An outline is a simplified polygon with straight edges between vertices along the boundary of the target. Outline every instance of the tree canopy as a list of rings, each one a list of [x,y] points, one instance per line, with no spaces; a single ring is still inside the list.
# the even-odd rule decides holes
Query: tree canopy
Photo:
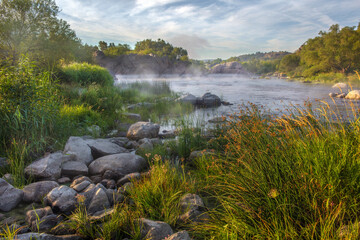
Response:
[[[92,51],[92,47],[82,45],[80,40],[76,35],[67,22],[57,18],[59,10],[54,0],[2,0],[0,3],[0,58],[10,58],[15,62],[23,53],[31,59],[50,66],[60,59],[73,60],[78,57],[82,60],[88,59],[90,51]],[[86,54],[83,52],[89,52]]]

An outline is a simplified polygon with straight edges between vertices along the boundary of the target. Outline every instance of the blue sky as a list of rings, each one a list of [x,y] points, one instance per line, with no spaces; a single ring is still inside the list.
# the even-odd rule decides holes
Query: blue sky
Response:
[[[360,0],[259,0],[140,0],[55,0],[61,10],[60,17],[68,22],[84,43],[96,45],[101,40],[118,43],[126,43],[132,46],[138,41],[145,39],[163,39],[174,45],[187,49],[191,58],[200,59],[221,58],[225,59],[233,56],[260,51],[294,51],[308,39],[317,36],[320,30],[327,30],[333,24],[337,23],[341,26],[357,26],[360,21]]]

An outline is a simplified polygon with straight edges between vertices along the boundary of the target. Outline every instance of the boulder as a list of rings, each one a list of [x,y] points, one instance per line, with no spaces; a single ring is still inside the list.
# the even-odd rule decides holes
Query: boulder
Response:
[[[176,136],[175,132],[172,130],[164,130],[160,133],[159,134],[159,138],[164,139],[175,138]]]
[[[158,221],[154,221],[142,218],[138,220],[139,222],[141,233],[141,239],[162,240],[172,235],[173,234],[173,230],[171,229],[170,225],[164,222]]]
[[[360,90],[353,90],[351,91],[347,94],[345,98],[347,99],[356,100],[360,99]]]
[[[340,98],[345,98],[347,95],[347,93],[342,93],[340,94],[339,94],[335,97]]]
[[[181,209],[182,214],[179,217],[178,222],[179,224],[190,223],[195,223],[204,222],[208,220],[209,219],[209,215],[205,212],[204,204],[202,200],[198,195],[188,193],[190,194],[185,194],[180,200],[179,204]]]
[[[55,188],[47,194],[47,195],[44,199],[47,204],[47,205],[51,206],[54,212],[61,212],[67,214],[69,214],[75,209],[77,205],[77,201],[76,196],[77,196],[77,192],[73,189],[64,185],[59,187]]]
[[[85,163],[77,161],[68,161],[62,165],[61,175],[64,176],[70,177],[71,178],[80,175],[88,175],[88,168]]]
[[[64,151],[65,154],[71,154],[76,156],[76,161],[79,161],[84,163],[88,166],[93,160],[93,158],[90,147],[89,148],[88,144],[84,138],[71,136],[68,140],[65,146]]]
[[[337,83],[333,85],[332,88],[333,89],[339,90],[343,93],[346,93],[351,89],[349,85],[345,83]]]
[[[131,125],[127,133],[127,137],[132,140],[139,140],[145,138],[157,138],[159,133],[160,126],[158,124],[154,124],[149,122],[138,122],[132,125]]]
[[[28,185],[23,188],[24,195],[23,197],[23,201],[28,202],[34,202],[41,203],[41,202],[46,195],[53,189],[60,186],[59,185],[58,183],[54,181],[39,181],[41,182],[36,182]]]
[[[179,232],[178,232],[174,234],[167,238],[165,239],[168,240],[191,240],[191,239],[187,231],[181,231]]]
[[[152,151],[154,147],[154,146],[151,140],[147,138],[144,138],[138,141],[138,143],[139,145],[137,151],[144,152]]]
[[[91,182],[86,180],[84,181],[83,181],[75,185],[71,184],[71,189],[72,187],[75,191],[80,192],[81,192],[88,187],[91,183]]]
[[[62,177],[60,178],[56,181],[60,184],[64,184],[72,182],[71,181],[71,179],[67,177]]]
[[[201,98],[202,100],[201,105],[204,107],[208,108],[213,107],[217,107],[221,105],[221,100],[217,95],[210,93],[205,93]]]
[[[105,190],[99,187],[98,188],[95,193],[92,197],[91,201],[88,207],[87,208],[88,212],[90,215],[103,210],[108,209],[110,208],[110,204],[107,193],[106,194]]]
[[[128,174],[122,178],[118,180],[117,185],[117,186],[121,186],[128,182],[130,182],[134,180],[140,180],[141,178],[141,174],[139,173],[130,173],[132,174]]]
[[[336,93],[329,93],[329,96],[332,98],[336,97],[340,94]]]
[[[55,152],[57,153],[50,154],[32,163],[28,166],[26,167],[24,171],[27,176],[30,176],[36,178],[34,179],[56,180],[61,177],[61,168],[62,164],[68,161],[70,161],[74,159],[74,155],[67,155],[60,152]]]
[[[119,146],[119,145],[114,143],[107,139],[87,139],[86,142],[90,148],[92,153],[93,159],[96,159],[103,156],[115,154],[128,152],[128,150],[124,148]]]
[[[111,170],[124,175],[135,172],[140,172],[146,168],[147,164],[146,160],[140,156],[129,153],[121,153],[119,154],[109,155],[97,159],[89,165],[89,174],[94,175],[103,174],[107,170]]]
[[[51,208],[52,207],[46,206],[48,207],[36,209],[27,211],[26,214],[26,219],[25,219],[28,224],[31,225],[32,222],[36,220],[40,219],[46,216],[54,214]]]
[[[4,179],[0,178],[0,211],[4,211],[5,212],[9,211],[13,209],[20,203],[23,198],[23,191],[19,189],[15,188],[6,181]]]
[[[54,214],[53,213],[50,207],[46,207],[46,208],[31,210],[26,213],[26,220],[28,223],[31,230],[35,232],[36,231],[41,231],[39,232],[47,231],[51,229],[57,225],[62,219],[63,218]]]

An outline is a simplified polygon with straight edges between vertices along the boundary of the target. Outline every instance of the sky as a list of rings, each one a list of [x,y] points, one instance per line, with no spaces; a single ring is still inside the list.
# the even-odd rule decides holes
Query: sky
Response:
[[[212,59],[219,58],[226,59],[230,57],[249,53],[273,51],[294,51],[310,38],[317,36],[320,30],[327,31],[331,25],[338,24],[342,27],[347,26],[357,26],[360,21],[360,0],[221,0],[93,0],[55,0],[61,11],[59,17],[67,21],[84,43],[95,45],[102,41],[133,45],[137,42],[146,39],[163,39],[175,46],[187,49],[190,57],[194,59]]]

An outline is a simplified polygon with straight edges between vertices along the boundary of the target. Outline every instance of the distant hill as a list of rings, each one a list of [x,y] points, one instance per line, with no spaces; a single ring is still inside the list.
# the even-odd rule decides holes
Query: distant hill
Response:
[[[271,60],[280,59],[285,56],[291,54],[290,52],[285,51],[281,51],[277,52],[274,51],[270,52],[258,52],[251,54],[246,54],[235,57],[232,57],[225,61],[233,61],[244,62],[254,60]]]

